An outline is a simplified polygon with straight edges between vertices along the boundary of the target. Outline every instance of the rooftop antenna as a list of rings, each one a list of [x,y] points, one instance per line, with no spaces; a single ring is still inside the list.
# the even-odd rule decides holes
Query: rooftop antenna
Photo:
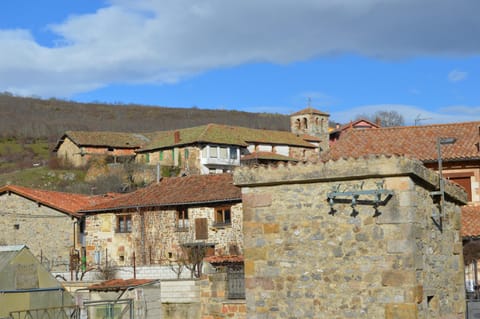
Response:
[[[311,101],[312,101],[311,97],[308,97],[307,100],[307,107],[309,107],[310,109],[311,105]]]
[[[429,118],[421,118],[421,115],[420,112],[414,120],[415,124],[416,127],[420,122],[421,121],[432,119],[431,117]]]

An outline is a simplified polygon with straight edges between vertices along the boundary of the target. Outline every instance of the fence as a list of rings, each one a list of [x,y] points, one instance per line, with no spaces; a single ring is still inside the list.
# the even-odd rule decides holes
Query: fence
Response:
[[[63,307],[34,309],[19,311],[15,311],[10,313],[10,318],[15,319],[80,319],[80,308],[77,306],[65,306]]]

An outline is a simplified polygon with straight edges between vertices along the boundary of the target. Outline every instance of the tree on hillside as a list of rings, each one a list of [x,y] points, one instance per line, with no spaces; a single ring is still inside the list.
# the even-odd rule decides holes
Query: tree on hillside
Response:
[[[396,111],[392,110],[388,111],[379,111],[375,112],[373,115],[367,115],[363,114],[361,115],[357,115],[356,119],[363,118],[375,123],[379,122],[381,127],[386,127],[401,126],[405,125],[405,123],[403,115],[402,115]]]

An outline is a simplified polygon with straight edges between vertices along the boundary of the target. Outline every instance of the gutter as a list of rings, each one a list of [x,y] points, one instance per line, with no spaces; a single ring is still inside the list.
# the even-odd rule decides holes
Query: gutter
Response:
[[[108,208],[93,210],[82,210],[77,212],[81,213],[85,214],[90,213],[96,213],[113,211],[118,210],[131,209],[148,208],[157,207],[162,208],[183,205],[194,205],[211,204],[222,203],[236,201],[242,202],[242,198],[232,198],[230,199],[215,200],[207,201],[202,201],[183,203],[177,203],[157,204],[143,205],[121,206],[112,208]]]

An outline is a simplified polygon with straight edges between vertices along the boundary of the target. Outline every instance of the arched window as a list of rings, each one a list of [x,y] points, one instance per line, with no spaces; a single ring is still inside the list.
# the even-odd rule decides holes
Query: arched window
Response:
[[[308,122],[307,118],[303,118],[303,127],[304,129],[308,129]]]
[[[295,121],[295,125],[296,129],[299,129],[297,130],[301,129],[301,123],[300,119],[296,119]]]

